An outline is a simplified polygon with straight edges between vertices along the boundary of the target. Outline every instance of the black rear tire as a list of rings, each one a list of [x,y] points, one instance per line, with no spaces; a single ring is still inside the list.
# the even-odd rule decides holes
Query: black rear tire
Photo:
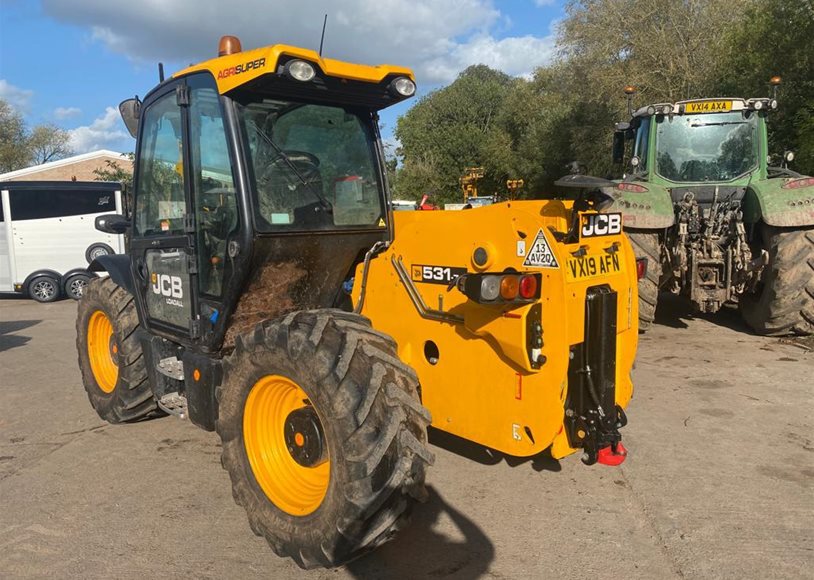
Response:
[[[50,276],[42,275],[34,278],[30,281],[27,287],[27,292],[30,297],[36,301],[42,303],[48,303],[53,302],[59,299],[61,294],[60,288],[58,280]]]
[[[80,300],[92,277],[90,275],[81,273],[69,276],[64,282],[63,287],[64,292],[67,297],[76,300]]]
[[[425,498],[425,470],[435,459],[427,447],[427,427],[430,422],[429,412],[420,404],[417,375],[398,359],[393,339],[372,329],[367,318],[337,310],[320,310],[294,313],[284,319],[261,323],[254,331],[238,337],[234,351],[224,362],[224,384],[218,388],[219,410],[217,429],[223,443],[222,465],[230,474],[235,501],[246,509],[251,528],[258,535],[265,537],[277,555],[292,558],[301,568],[334,567],[346,563],[385,542],[406,524],[413,502]],[[324,495],[312,512],[300,517],[278,507],[261,488],[247,454],[244,436],[244,411],[253,386],[270,375],[287,378],[299,385],[321,421],[330,460],[330,478]]]
[[[660,275],[661,277],[660,245],[658,233],[649,231],[625,231],[633,247],[636,258],[647,258],[647,268],[646,275],[638,282],[639,304],[639,331],[644,332],[652,326],[654,320],[658,301]]]
[[[760,229],[764,248],[769,252],[769,263],[764,269],[761,280],[755,292],[741,297],[740,308],[743,318],[756,333],[769,336],[798,335],[814,335],[814,227],[794,229],[773,227],[762,224]]]
[[[78,359],[84,386],[91,404],[101,418],[111,423],[134,422],[151,416],[160,414],[150,386],[141,345],[136,332],[139,325],[133,296],[117,285],[109,278],[95,278],[89,282],[79,303],[76,326]],[[89,355],[89,323],[95,312],[102,312],[112,324],[111,355],[118,370],[113,388],[103,389],[92,368]]]

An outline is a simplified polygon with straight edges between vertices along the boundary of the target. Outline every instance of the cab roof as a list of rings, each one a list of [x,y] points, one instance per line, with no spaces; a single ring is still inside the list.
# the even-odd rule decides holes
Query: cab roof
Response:
[[[322,74],[333,79],[375,84],[380,84],[389,77],[405,76],[414,81],[413,71],[409,68],[385,64],[372,66],[352,63],[322,57],[313,50],[286,45],[278,44],[261,48],[239,52],[211,59],[176,72],[172,77],[180,77],[194,72],[209,71],[216,80],[219,93],[224,94],[268,74],[279,74],[281,65],[294,58],[305,60],[317,66]]]

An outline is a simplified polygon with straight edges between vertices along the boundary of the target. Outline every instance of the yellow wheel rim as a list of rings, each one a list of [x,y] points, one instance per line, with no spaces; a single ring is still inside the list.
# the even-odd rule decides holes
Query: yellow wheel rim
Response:
[[[292,457],[285,440],[285,430],[286,420],[293,411],[307,407],[307,395],[296,383],[282,376],[269,375],[261,378],[253,386],[245,403],[243,422],[244,445],[251,468],[258,483],[270,501],[283,511],[294,516],[305,516],[315,511],[322,504],[330,481],[330,460],[314,467],[306,467],[300,464]],[[298,433],[297,444],[302,440]]]
[[[91,369],[97,384],[102,391],[109,394],[114,391],[118,378],[118,366],[117,362],[118,346],[113,333],[113,327],[108,317],[104,312],[97,310],[92,313],[88,321],[87,338],[88,353]]]

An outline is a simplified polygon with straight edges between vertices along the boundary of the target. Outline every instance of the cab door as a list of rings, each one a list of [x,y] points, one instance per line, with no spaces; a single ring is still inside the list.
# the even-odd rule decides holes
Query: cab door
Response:
[[[195,268],[193,236],[194,222],[191,217],[188,163],[189,154],[186,136],[188,132],[188,88],[184,81],[169,83],[145,102],[140,124],[136,172],[134,183],[134,208],[133,233],[130,248],[139,304],[145,325],[158,332],[183,339],[195,339],[197,333],[195,294],[193,290]]]
[[[153,330],[183,342],[201,342],[205,348],[216,340],[215,328],[222,332],[225,290],[232,278],[235,260],[228,258],[229,246],[237,230],[238,218],[232,151],[226,136],[222,101],[213,78],[207,72],[172,83],[146,101],[141,119],[136,172],[133,229],[131,248],[140,304],[147,324]]]

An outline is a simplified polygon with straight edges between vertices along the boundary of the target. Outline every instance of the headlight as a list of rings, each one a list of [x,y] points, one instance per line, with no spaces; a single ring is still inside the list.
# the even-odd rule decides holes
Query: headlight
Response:
[[[647,107],[647,115],[650,116],[654,115],[656,112],[656,111],[655,107],[651,105]]]
[[[412,80],[406,77],[397,77],[390,85],[392,90],[399,95],[405,97],[409,97],[415,94],[416,90],[416,85]]]
[[[667,115],[671,114],[672,110],[672,105],[668,104],[666,104],[661,107],[661,112],[663,115]]]
[[[755,110],[760,110],[762,109],[764,104],[763,101],[755,101],[753,105]]]
[[[307,61],[297,59],[289,61],[285,66],[285,69],[289,76],[298,81],[305,82],[311,81],[316,75],[315,67]]]

